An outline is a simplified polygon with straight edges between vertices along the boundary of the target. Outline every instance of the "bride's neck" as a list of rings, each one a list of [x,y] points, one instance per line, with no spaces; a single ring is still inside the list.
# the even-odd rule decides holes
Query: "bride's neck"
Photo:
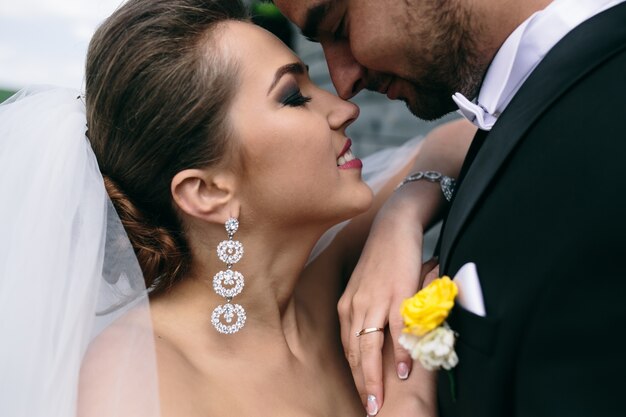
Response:
[[[245,281],[243,291],[232,299],[232,303],[240,304],[246,311],[246,324],[237,334],[227,335],[218,333],[211,323],[211,313],[219,305],[226,304],[226,299],[216,294],[213,288],[213,278],[216,273],[226,270],[226,265],[216,257],[216,248],[219,240],[203,245],[203,249],[194,251],[194,265],[189,275],[166,294],[155,298],[153,303],[165,325],[176,330],[177,334],[185,335],[211,345],[210,349],[214,354],[220,350],[230,353],[257,348],[267,339],[273,346],[282,342],[296,356],[303,352],[303,338],[308,322],[305,312],[300,308],[294,297],[295,289],[313,246],[321,234],[320,230],[305,232],[298,229],[298,233],[288,232],[267,234],[261,231],[254,233],[237,233],[232,240],[238,240],[245,246],[242,260],[232,266],[233,270],[243,274]]]

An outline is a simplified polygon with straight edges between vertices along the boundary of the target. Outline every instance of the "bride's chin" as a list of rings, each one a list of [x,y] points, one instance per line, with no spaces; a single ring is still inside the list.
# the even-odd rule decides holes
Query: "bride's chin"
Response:
[[[350,208],[346,212],[346,217],[340,221],[349,220],[362,214],[368,211],[372,207],[373,201],[373,192],[369,187],[365,187],[362,193],[353,197],[350,201]]]
[[[360,211],[359,215],[369,210],[372,206],[374,199],[374,195],[372,190],[369,186],[364,184],[365,185],[365,189],[364,189],[362,198],[360,202],[361,203],[360,207]]]

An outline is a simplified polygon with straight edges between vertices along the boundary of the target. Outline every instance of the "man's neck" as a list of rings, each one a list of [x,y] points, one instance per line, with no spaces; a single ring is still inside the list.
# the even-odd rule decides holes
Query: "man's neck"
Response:
[[[473,15],[480,19],[477,27],[481,28],[478,40],[480,44],[481,53],[490,61],[494,58],[500,47],[516,28],[535,12],[542,10],[550,4],[554,0],[532,0],[524,1],[506,0],[502,1],[494,0],[477,0],[474,5],[474,11]]]

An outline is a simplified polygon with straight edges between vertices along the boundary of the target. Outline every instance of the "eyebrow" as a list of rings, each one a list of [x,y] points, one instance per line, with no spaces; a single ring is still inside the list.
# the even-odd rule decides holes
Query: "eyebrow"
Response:
[[[290,63],[282,66],[275,72],[274,78],[268,90],[268,96],[270,93],[278,83],[283,76],[287,74],[303,74],[308,71],[308,66],[306,66],[301,62]]]
[[[302,28],[302,35],[308,39],[314,41],[317,37],[319,27],[321,23],[325,18],[329,10],[331,5],[331,1],[325,1],[325,2],[311,8],[307,12],[305,18],[305,22]]]

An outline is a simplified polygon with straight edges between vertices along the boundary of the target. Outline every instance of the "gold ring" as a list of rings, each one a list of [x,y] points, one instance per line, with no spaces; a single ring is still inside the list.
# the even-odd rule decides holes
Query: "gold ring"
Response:
[[[372,327],[370,328],[365,328],[355,333],[356,337],[359,337],[366,334],[376,332],[384,332],[384,328]]]

